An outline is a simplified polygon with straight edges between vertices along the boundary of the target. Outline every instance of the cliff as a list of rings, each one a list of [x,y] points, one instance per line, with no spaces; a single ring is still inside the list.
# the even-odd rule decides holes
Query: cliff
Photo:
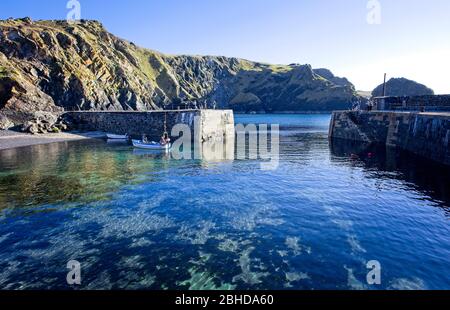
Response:
[[[0,21],[0,122],[18,124],[30,118],[35,111],[54,112],[76,110],[148,110],[175,109],[179,107],[207,107],[230,108],[242,112],[258,111],[270,112],[285,111],[329,111],[335,109],[346,109],[358,98],[353,85],[346,80],[334,77],[333,73],[323,69],[315,71],[308,65],[277,66],[233,58],[205,56],[172,56],[141,48],[106,31],[100,23],[95,21],[81,21],[77,23],[68,23],[64,21],[34,21],[27,18]]]
[[[391,78],[386,84],[386,96],[394,96],[398,97],[403,96],[413,96],[434,95],[434,91],[426,86],[422,84],[416,82],[405,78]],[[378,97],[383,95],[383,83],[373,90],[372,96]]]

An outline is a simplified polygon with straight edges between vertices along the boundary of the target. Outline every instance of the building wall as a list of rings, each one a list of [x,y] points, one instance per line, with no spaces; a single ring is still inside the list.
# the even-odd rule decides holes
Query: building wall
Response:
[[[335,139],[341,139],[371,143],[376,143],[385,144],[391,147],[397,147],[444,164],[450,165],[450,113],[446,114],[393,112],[357,112],[343,111],[341,112],[334,112],[330,126],[330,138]]]

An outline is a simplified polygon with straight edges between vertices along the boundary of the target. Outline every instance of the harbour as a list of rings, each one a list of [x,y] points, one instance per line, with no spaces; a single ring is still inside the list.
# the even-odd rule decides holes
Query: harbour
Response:
[[[9,289],[66,289],[66,265],[69,260],[79,260],[82,270],[81,289],[390,289],[425,289],[444,288],[450,285],[444,273],[448,268],[449,175],[439,165],[425,164],[419,159],[382,148],[366,148],[356,144],[331,144],[327,138],[331,115],[236,115],[236,124],[276,122],[280,124],[280,164],[276,171],[261,171],[259,159],[229,160],[174,160],[165,153],[140,152],[127,145],[112,145],[100,140],[57,143],[0,151],[1,259],[0,277],[2,287]],[[382,284],[373,286],[366,283],[367,262],[376,259],[383,265]]]
[[[333,113],[329,134],[330,139],[337,139],[379,144],[389,147],[402,149],[430,160],[438,162],[444,165],[450,165],[450,96],[420,96],[416,97],[394,97],[374,98],[375,109],[371,111],[338,111]]]
[[[447,76],[450,69],[448,37],[450,1],[344,1],[181,1],[102,1],[96,0],[44,1],[16,0],[3,3],[0,12],[0,306],[33,306],[46,302],[59,307],[92,305],[159,306],[195,306],[206,309],[219,305],[286,306],[323,305],[329,308],[347,305],[389,304],[412,306],[447,303],[450,286],[450,87]]]

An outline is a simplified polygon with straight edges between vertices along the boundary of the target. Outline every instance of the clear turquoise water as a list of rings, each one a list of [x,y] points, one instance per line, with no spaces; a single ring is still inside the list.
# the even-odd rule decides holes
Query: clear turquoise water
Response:
[[[74,259],[82,264],[82,289],[409,289],[450,289],[450,173],[445,169],[395,151],[330,142],[326,139],[330,115],[236,115],[237,123],[281,123],[280,167],[274,171],[261,171],[259,160],[241,160],[218,162],[173,160],[168,155],[133,151],[128,145],[110,145],[100,141],[73,142],[31,147],[0,152],[0,289],[70,289],[66,282],[67,262]],[[382,265],[382,285],[368,286],[366,262],[377,259]]]

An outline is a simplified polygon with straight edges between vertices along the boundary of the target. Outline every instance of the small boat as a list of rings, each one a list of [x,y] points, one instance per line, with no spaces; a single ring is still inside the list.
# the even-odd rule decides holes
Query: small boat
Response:
[[[143,141],[139,140],[132,140],[133,146],[136,148],[151,150],[166,150],[166,151],[170,150],[171,146],[171,144],[161,145],[161,144],[156,142],[144,143]]]
[[[109,134],[109,133],[106,135],[108,139],[115,140],[128,140],[128,135],[123,135]]]

